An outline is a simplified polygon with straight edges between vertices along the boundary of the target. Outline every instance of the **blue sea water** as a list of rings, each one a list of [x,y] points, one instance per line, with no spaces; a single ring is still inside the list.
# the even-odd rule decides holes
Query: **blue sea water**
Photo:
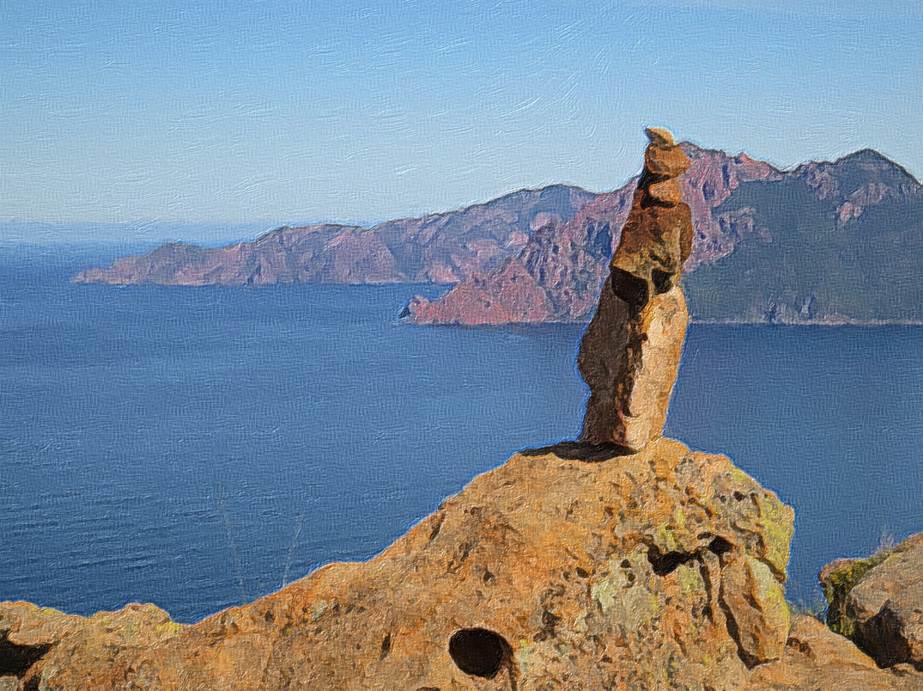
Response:
[[[185,622],[272,591],[328,561],[371,557],[479,473],[502,463],[513,451],[573,437],[578,431],[585,391],[573,364],[582,327],[437,328],[402,325],[395,317],[410,294],[440,292],[429,286],[294,286],[257,289],[77,286],[67,283],[68,275],[114,251],[103,248],[32,251],[0,249],[0,599],[24,599],[78,613],[117,608],[129,601],[152,601]],[[923,328],[728,327],[695,325],[690,330],[667,430],[695,448],[726,453],[798,511],[789,589],[792,600],[815,599],[817,570],[834,557],[869,552],[885,534],[898,539],[923,528]]]

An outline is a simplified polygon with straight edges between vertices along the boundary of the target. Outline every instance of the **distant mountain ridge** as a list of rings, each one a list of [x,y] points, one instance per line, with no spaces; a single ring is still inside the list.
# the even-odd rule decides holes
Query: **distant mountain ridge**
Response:
[[[144,256],[123,258],[108,268],[88,269],[74,279],[82,283],[189,285],[266,285],[280,283],[457,283],[475,271],[489,270],[524,247],[536,225],[567,221],[597,195],[574,186],[554,185],[535,190],[521,190],[455,211],[384,222],[370,228],[335,224],[319,224],[302,227],[282,227],[268,232],[252,242],[237,243],[223,248],[207,249],[184,243],[169,243]]]
[[[455,211],[381,223],[371,228],[333,224],[277,228],[252,241],[212,249],[181,243],[167,244],[146,255],[120,259],[108,268],[87,269],[73,279],[82,283],[190,285],[267,285],[279,283],[395,283],[410,282],[455,284],[449,292],[437,299],[413,298],[401,314],[415,323],[492,324],[523,322],[580,322],[588,319],[630,205],[636,182],[634,178],[615,191],[598,194],[565,184],[520,191]],[[917,277],[923,273],[923,187],[907,170],[872,149],[863,149],[832,162],[812,162],[784,171],[742,153],[736,156],[686,143],[682,145],[693,162],[684,179],[684,198],[692,209],[696,233],[684,280],[693,318],[702,321],[737,322],[923,322],[923,288]]]
[[[823,323],[923,322],[923,289],[917,278],[923,273],[923,187],[909,172],[875,151],[864,149],[832,162],[807,163],[787,172],[742,154],[735,157],[687,143],[682,146],[693,161],[684,178],[684,200],[692,207],[695,237],[684,280],[692,314],[697,321]],[[634,192],[634,179],[616,191],[598,196],[569,222],[534,235],[520,253],[494,269],[485,271],[459,284],[439,299],[413,298],[402,314],[416,323],[494,324],[517,322],[581,322],[589,319]]]

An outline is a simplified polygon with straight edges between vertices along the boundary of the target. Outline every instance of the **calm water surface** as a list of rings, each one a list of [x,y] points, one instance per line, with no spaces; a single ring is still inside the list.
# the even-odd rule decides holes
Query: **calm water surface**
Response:
[[[78,613],[119,607],[127,601],[153,601],[186,622],[277,589],[325,562],[369,558],[479,473],[501,463],[514,451],[575,436],[585,392],[573,367],[581,327],[555,326],[476,329],[411,327],[394,318],[410,294],[439,292],[431,287],[301,286],[253,289],[74,286],[65,281],[70,272],[93,263],[101,250],[62,253],[0,251],[0,599],[27,599]],[[696,326],[691,329],[667,430],[695,448],[725,452],[798,511],[789,594],[798,601],[816,598],[815,573],[833,557],[868,552],[887,534],[899,539],[923,528],[923,328],[821,328]]]

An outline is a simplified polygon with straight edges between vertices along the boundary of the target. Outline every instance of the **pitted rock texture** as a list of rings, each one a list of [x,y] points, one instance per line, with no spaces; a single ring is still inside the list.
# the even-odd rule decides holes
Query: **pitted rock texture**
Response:
[[[864,559],[844,559],[829,564],[821,572],[820,579],[828,600],[828,622],[833,629],[851,638],[883,667],[904,663],[923,670],[923,532],[909,538],[896,547]]]
[[[174,631],[142,648],[128,637],[122,645],[90,626],[78,644],[67,639],[49,648],[21,674],[21,682],[39,688],[169,688],[452,689],[743,688],[753,666],[783,655],[789,617],[783,590],[794,512],[722,456],[692,452],[678,441],[659,439],[637,454],[606,459],[613,450],[570,445],[521,453],[479,478],[367,564],[332,564],[272,595]]]
[[[782,590],[793,523],[793,511],[722,456],[692,452],[679,442],[661,438],[636,455],[613,456],[613,448],[571,444],[525,452],[480,477],[370,562],[330,564],[277,593],[189,626],[174,624],[157,607],[136,605],[84,619],[23,603],[0,603],[0,689],[462,689],[711,689],[723,691],[742,689],[921,689],[923,675],[904,663],[883,671],[851,642],[809,616],[789,617]]]
[[[581,439],[592,444],[613,443],[636,451],[661,434],[678,369],[688,321],[688,313],[679,278],[691,250],[693,229],[690,209],[682,200],[680,177],[689,166],[690,160],[665,129],[646,130],[651,143],[646,150],[644,168],[616,251],[611,260],[609,276],[600,295],[598,309],[583,338],[578,361],[580,371],[590,390]]]
[[[5,689],[4,683],[13,688],[35,689],[58,688],[92,688],[72,677],[71,686],[51,685],[33,673],[37,667],[52,671],[57,664],[78,665],[80,670],[88,670],[111,663],[112,654],[155,645],[176,635],[186,627],[172,621],[167,613],[151,604],[131,604],[115,612],[99,612],[90,617],[70,615],[50,608],[42,608],[27,602],[0,602],[0,689]]]

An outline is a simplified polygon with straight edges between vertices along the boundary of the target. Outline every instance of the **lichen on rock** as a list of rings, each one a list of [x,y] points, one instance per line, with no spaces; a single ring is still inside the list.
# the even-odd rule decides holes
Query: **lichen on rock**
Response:
[[[367,564],[333,564],[253,604],[231,609],[144,646],[126,641],[105,647],[105,655],[92,655],[86,645],[52,647],[23,677],[66,689],[85,684],[118,689],[143,680],[151,688],[511,688],[620,688],[699,687],[719,680],[731,687],[745,684],[750,666],[781,656],[785,645],[787,608],[781,594],[784,573],[777,575],[769,564],[775,545],[754,496],[771,503],[792,522],[792,511],[722,456],[693,452],[677,441],[660,438],[636,454],[614,456],[604,461],[586,460],[583,447],[567,445],[519,453],[502,466],[481,476]],[[459,666],[449,647],[454,635],[471,629],[487,632],[462,641],[499,636],[490,656],[499,665],[492,675],[476,676]],[[738,563],[746,568],[746,586],[760,606],[739,606],[733,593]]]

